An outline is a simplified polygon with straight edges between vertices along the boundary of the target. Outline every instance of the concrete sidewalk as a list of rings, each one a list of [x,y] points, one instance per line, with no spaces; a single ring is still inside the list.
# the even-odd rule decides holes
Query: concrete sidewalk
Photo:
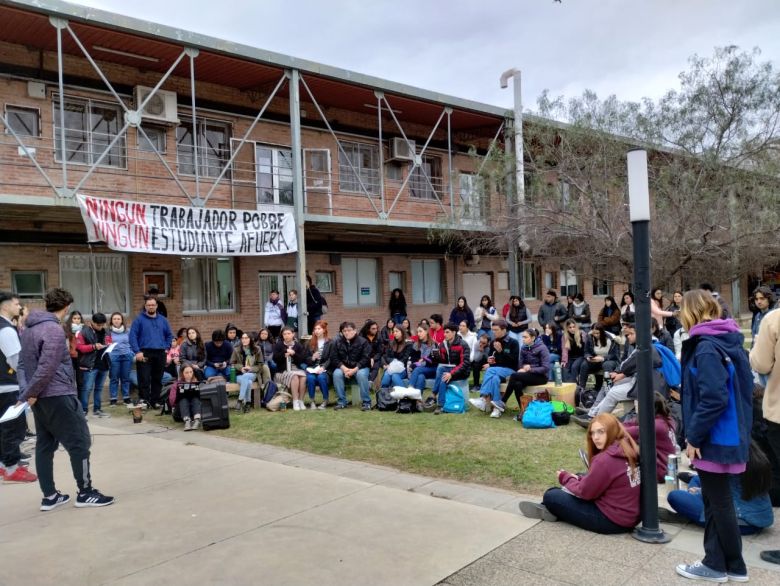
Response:
[[[530,580],[542,584],[648,584],[691,583],[674,575],[674,564],[702,557],[702,536],[699,528],[664,526],[675,538],[666,546],[643,545],[628,536],[610,537],[592,534],[564,524],[534,522],[519,515],[516,503],[530,497],[482,487],[434,479],[386,468],[223,438],[209,433],[170,430],[147,416],[144,424],[134,425],[125,417],[89,421],[93,435],[93,478],[98,489],[117,497],[117,504],[101,509],[76,509],[70,504],[49,513],[38,512],[40,494],[37,484],[0,486],[0,560],[17,560],[0,577],[2,586],[58,584],[151,584],[179,579],[208,584],[450,584],[514,584]],[[745,540],[745,555],[750,567],[751,584],[778,584],[780,568],[757,559],[760,549],[780,548],[780,532],[775,529]],[[76,498],[66,453],[60,451],[54,460],[59,489]]]

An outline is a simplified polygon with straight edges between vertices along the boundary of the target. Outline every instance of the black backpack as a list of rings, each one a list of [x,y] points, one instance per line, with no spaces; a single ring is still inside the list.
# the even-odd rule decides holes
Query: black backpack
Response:
[[[575,405],[580,406],[584,408],[590,409],[594,404],[598,394],[596,390],[592,389],[582,389],[577,391],[575,398]]]
[[[410,414],[408,413],[419,413],[420,411],[417,400],[404,397],[398,401],[396,413]]]
[[[398,401],[392,397],[390,389],[386,388],[381,388],[376,394],[376,408],[380,411],[395,411],[398,407]]]

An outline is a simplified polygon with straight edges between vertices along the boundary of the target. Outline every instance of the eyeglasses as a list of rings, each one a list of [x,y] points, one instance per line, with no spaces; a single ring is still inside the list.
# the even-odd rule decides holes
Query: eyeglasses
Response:
[[[595,429],[590,431],[590,435],[593,436],[599,436],[606,435],[606,430],[604,429]]]

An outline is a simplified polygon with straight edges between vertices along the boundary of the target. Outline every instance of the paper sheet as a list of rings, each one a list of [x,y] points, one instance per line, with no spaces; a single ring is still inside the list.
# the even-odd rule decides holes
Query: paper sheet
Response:
[[[114,349],[116,347],[116,343],[111,343],[104,351],[102,356],[105,356],[106,354],[110,354]]]
[[[4,414],[0,418],[0,424],[15,419],[21,415],[24,411],[27,404],[26,402],[23,402],[17,406],[18,405],[13,405],[8,408]]]

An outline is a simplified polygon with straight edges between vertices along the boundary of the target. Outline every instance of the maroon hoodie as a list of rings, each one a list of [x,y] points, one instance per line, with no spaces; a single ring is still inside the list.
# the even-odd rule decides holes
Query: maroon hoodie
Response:
[[[675,454],[677,450],[674,427],[661,416],[656,416],[655,421],[656,455],[656,475],[658,483],[663,483],[667,471],[668,457],[671,454]],[[639,442],[639,427],[638,423],[632,423],[624,424],[625,429],[632,437],[635,441]]]
[[[615,442],[593,458],[588,473],[581,478],[567,471],[560,472],[559,481],[562,486],[576,496],[588,501],[594,501],[601,512],[614,523],[622,527],[633,528],[640,520],[640,475],[638,466],[632,475],[629,463],[625,456],[619,443]]]

